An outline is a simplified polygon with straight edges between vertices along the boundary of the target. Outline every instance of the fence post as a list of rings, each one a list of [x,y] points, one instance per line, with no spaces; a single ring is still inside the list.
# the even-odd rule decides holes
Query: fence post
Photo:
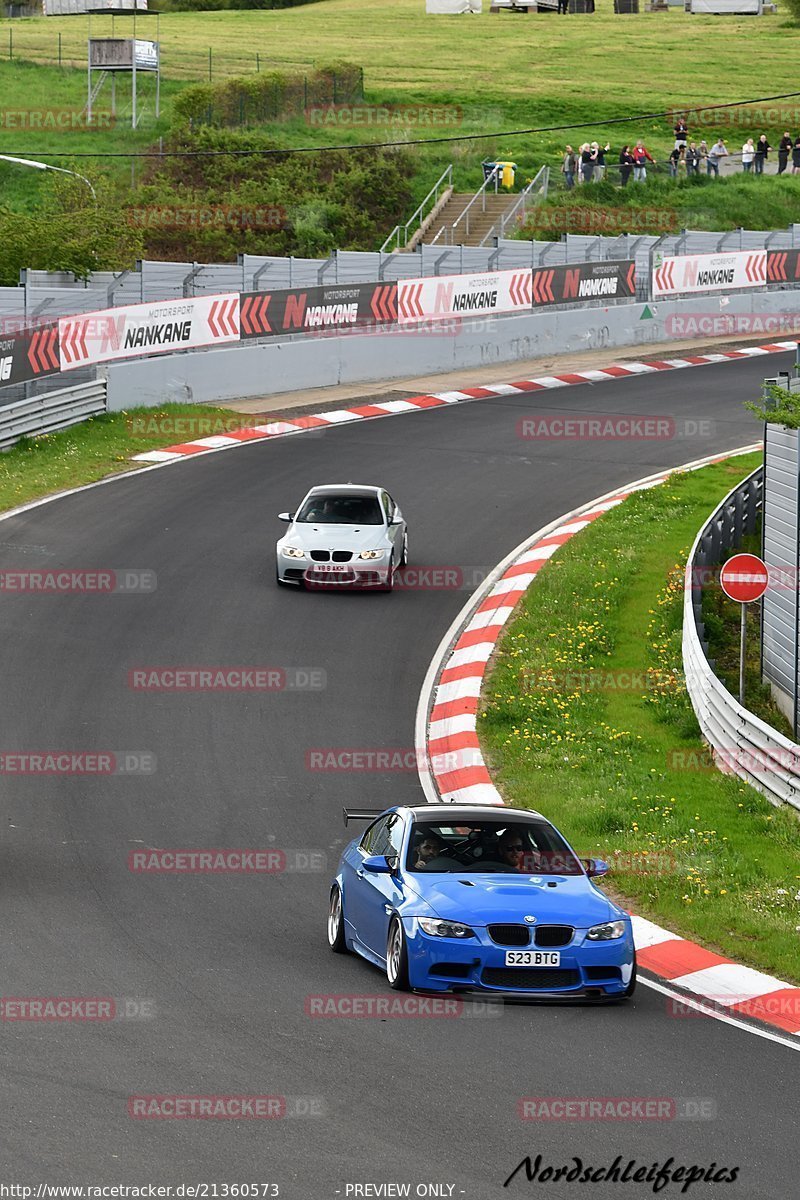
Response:
[[[62,34],[60,31],[58,34],[58,65],[60,69],[62,66]]]
[[[213,81],[212,80],[212,49],[210,46],[208,49],[208,74],[209,82]]]
[[[337,102],[337,78],[335,70],[333,73],[333,104],[335,105]]]
[[[260,56],[258,52],[256,54],[256,67],[257,73],[260,73]]]
[[[9,31],[9,61],[13,60],[13,30],[10,26]]]

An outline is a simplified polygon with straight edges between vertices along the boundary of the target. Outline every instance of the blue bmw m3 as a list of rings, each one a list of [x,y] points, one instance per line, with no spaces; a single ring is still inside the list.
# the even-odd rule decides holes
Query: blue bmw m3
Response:
[[[393,989],[432,992],[488,992],[533,998],[627,999],[636,985],[636,959],[630,918],[592,880],[608,871],[605,863],[597,859],[580,860],[555,827],[537,812],[496,807],[427,804],[417,807],[396,807],[380,812],[345,808],[345,821],[367,820],[363,835],[347,844],[331,887],[328,920],[328,944],[335,953],[355,952],[382,969]]]

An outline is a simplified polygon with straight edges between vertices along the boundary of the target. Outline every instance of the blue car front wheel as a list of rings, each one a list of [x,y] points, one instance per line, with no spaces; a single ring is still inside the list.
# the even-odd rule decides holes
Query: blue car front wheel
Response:
[[[391,987],[396,990],[405,991],[409,990],[409,975],[407,946],[402,924],[399,918],[394,917],[391,922],[387,940],[386,967],[387,979]]]
[[[344,933],[344,921],[341,891],[337,884],[331,888],[327,926],[327,934],[329,947],[334,953],[343,954],[348,953]]]

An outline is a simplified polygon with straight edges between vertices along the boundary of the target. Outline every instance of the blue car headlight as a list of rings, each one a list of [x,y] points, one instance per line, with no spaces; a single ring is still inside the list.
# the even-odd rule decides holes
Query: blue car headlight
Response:
[[[423,931],[430,936],[455,938],[462,939],[476,936],[473,929],[459,922],[452,922],[439,919],[418,918],[419,924]]]
[[[597,925],[589,929],[586,936],[588,940],[597,941],[605,941],[614,940],[624,937],[626,930],[626,923],[622,920],[617,920]]]

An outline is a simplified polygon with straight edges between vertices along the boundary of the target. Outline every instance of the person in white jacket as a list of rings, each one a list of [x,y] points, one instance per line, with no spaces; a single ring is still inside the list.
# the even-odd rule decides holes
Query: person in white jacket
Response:
[[[751,172],[755,155],[755,145],[752,137],[749,137],[742,148],[742,164],[744,172]]]

